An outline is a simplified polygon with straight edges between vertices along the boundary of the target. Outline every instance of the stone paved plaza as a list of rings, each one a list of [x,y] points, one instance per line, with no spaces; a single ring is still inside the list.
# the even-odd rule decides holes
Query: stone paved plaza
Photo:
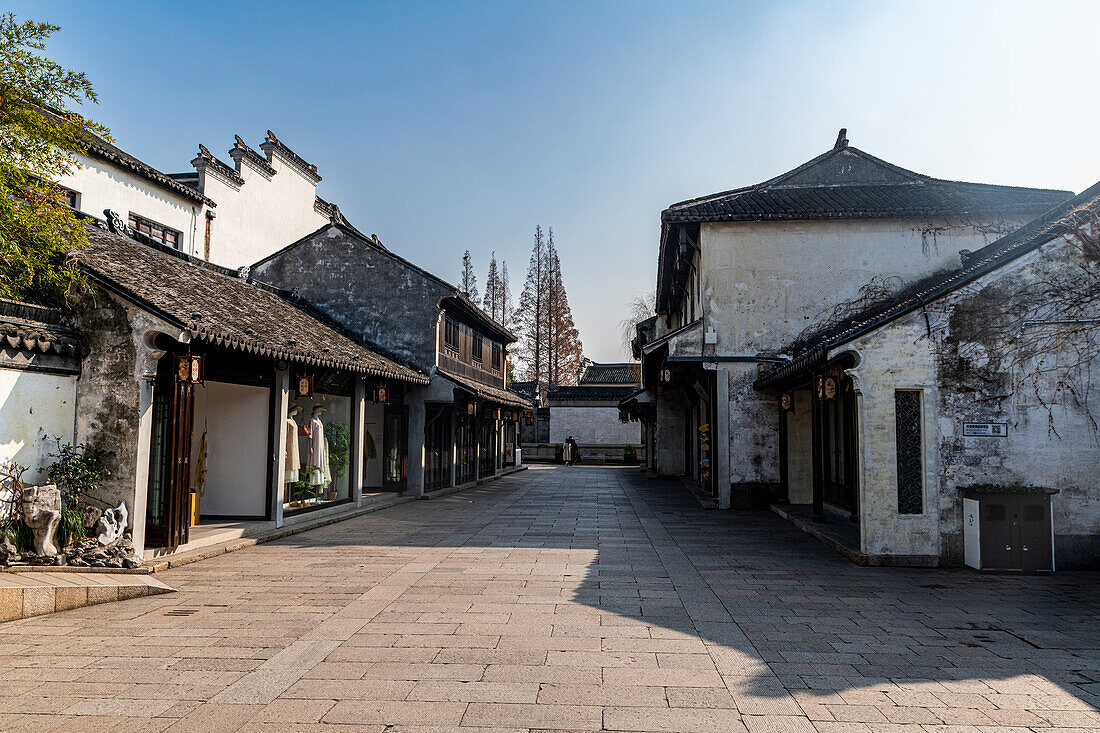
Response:
[[[769,513],[699,510],[677,483],[647,481],[636,468],[537,468],[442,499],[411,503],[158,575],[180,592],[81,609],[0,625],[0,729],[23,731],[443,731],[447,730],[678,731],[1001,731],[1100,730],[1100,576],[1004,577],[959,570],[876,569],[856,567]]]

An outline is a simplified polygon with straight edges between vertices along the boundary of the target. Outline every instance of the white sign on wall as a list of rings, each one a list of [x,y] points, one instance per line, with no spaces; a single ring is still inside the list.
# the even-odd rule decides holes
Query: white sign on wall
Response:
[[[968,437],[1007,437],[1007,431],[1008,427],[1007,423],[964,423],[963,428],[963,436]]]

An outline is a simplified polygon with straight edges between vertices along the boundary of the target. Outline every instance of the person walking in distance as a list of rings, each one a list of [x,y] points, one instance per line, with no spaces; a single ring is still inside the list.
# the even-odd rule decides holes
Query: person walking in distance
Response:
[[[573,437],[569,435],[563,448],[563,457],[565,458],[567,465],[572,466],[577,465],[580,461],[579,449],[577,444]]]

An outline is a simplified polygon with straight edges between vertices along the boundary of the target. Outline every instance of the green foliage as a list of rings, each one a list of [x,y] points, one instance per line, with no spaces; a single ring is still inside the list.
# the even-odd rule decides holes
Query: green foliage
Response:
[[[69,110],[69,105],[98,101],[91,83],[83,73],[68,70],[42,55],[47,40],[60,27],[46,23],[17,21],[13,13],[0,15],[0,296],[50,306],[61,306],[72,296],[88,288],[87,280],[77,271],[67,254],[86,244],[86,231],[67,202],[64,191],[49,182],[69,173],[78,166],[73,154],[86,150],[86,140],[95,135],[110,140],[109,130]]]
[[[69,509],[63,508],[61,512],[61,519],[58,528],[58,538],[60,547],[66,547],[72,544],[82,541],[86,536],[83,520],[83,510],[74,508]]]
[[[57,446],[56,452],[50,452],[49,457],[57,459],[47,468],[47,478],[61,489],[64,508],[77,509],[83,495],[98,488],[100,481],[111,473],[105,466],[107,454],[104,450],[91,448],[83,443],[76,445],[62,441],[59,437],[54,436],[50,438]]]
[[[636,460],[636,452],[634,446],[631,444],[627,444],[624,448],[624,461],[632,462]]]
[[[24,524],[21,518],[12,518],[0,526],[0,535],[10,532],[13,538],[15,546],[21,555],[34,550],[33,537],[32,531],[28,526]]]
[[[333,482],[346,474],[350,456],[350,431],[347,424],[339,423],[329,423],[325,428],[325,435],[329,453],[329,467]]]

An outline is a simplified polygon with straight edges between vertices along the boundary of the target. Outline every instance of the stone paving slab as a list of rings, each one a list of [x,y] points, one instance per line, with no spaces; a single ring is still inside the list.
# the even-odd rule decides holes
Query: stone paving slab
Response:
[[[456,494],[400,505],[156,574],[179,591],[0,624],[0,730],[39,731],[409,731],[757,731],[900,733],[1100,731],[1100,573],[1061,574],[1040,578],[990,577],[965,570],[864,568],[853,565],[769,512],[722,512],[700,509],[677,482],[647,481],[638,469],[611,467],[540,467]],[[98,574],[99,587],[119,592],[118,579]]]

